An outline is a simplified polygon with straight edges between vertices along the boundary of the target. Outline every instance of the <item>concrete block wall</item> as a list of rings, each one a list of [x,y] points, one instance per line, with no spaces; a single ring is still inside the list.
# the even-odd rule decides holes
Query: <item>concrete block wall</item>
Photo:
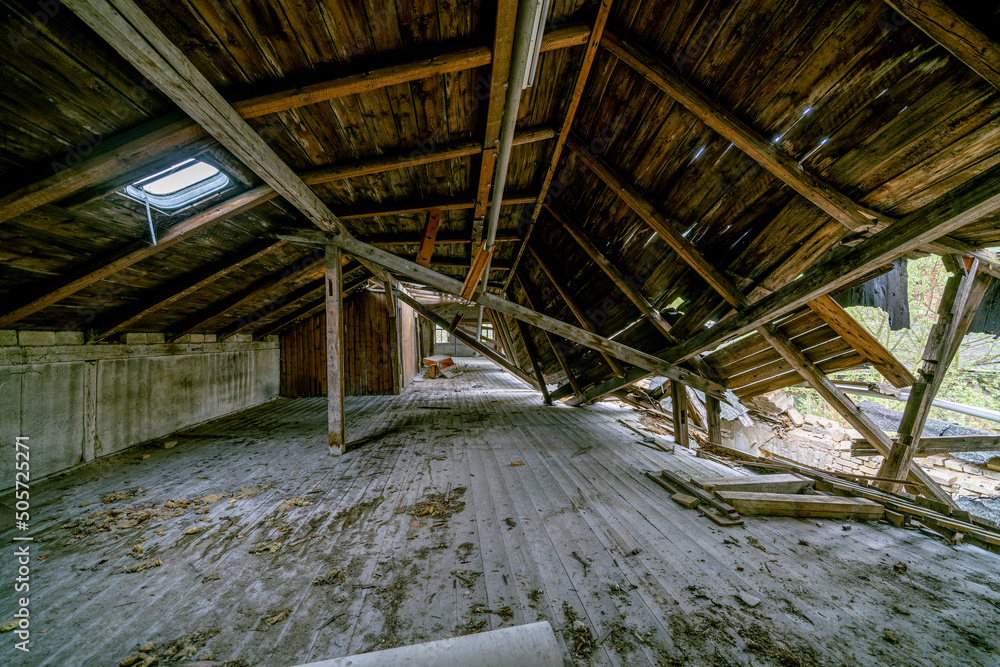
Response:
[[[162,334],[126,334],[124,344],[86,345],[80,333],[43,331],[0,331],[0,491],[13,487],[14,444],[17,436],[29,437],[31,476],[34,480],[168,434],[179,429],[272,400],[278,396],[279,372],[279,345],[277,340],[258,342],[241,340],[219,343],[202,338],[195,342],[164,344]]]

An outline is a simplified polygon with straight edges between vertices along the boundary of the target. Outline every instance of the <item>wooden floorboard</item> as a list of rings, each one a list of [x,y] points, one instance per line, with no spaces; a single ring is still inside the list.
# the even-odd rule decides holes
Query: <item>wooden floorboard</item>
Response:
[[[0,645],[0,664],[115,665],[151,641],[158,650],[181,638],[196,657],[278,667],[541,620],[551,622],[567,655],[578,665],[993,665],[1000,648],[1000,556],[880,523],[746,517],[746,528],[721,528],[675,503],[644,472],[666,468],[690,477],[743,474],[679,448],[670,454],[646,447],[618,419],[637,424],[636,413],[609,403],[585,407],[543,406],[540,395],[481,359],[460,359],[457,378],[415,381],[400,396],[350,397],[347,402],[349,440],[373,433],[381,436],[339,458],[327,454],[324,399],[285,399],[179,432],[173,450],[139,448],[33,484],[32,645],[26,661],[9,640]],[[69,525],[82,516],[188,499],[176,516],[93,534]],[[411,516],[408,511],[436,493],[457,503],[451,516]],[[116,571],[155,558],[163,565],[127,575]],[[141,488],[132,498],[102,503],[104,493]],[[190,503],[213,492],[231,495],[206,506]],[[585,623],[591,647],[573,629],[573,619]],[[259,491],[232,503],[232,495],[243,487]],[[250,551],[280,541],[275,553]]]

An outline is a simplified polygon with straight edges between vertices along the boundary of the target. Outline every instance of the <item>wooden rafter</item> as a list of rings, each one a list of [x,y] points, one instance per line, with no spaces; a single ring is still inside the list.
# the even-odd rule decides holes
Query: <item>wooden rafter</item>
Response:
[[[601,45],[677,101],[706,125],[728,140],[775,176],[853,231],[865,231],[877,222],[879,214],[860,206],[820,179],[804,171],[793,158],[758,133],[715,100],[704,94],[654,57],[610,31],[606,31]]]
[[[59,200],[90,186],[116,178],[129,171],[145,165],[167,152],[205,136],[205,131],[189,118],[173,115],[156,119],[105,142],[108,150],[75,166],[18,189],[0,198],[0,223],[47,203]],[[491,62],[491,50],[484,46],[478,46],[375,68],[359,73],[299,86],[236,102],[233,106],[242,117],[251,118],[422,79],[427,77],[484,66]],[[591,34],[588,26],[567,26],[543,36],[542,51],[565,48],[585,43]]]
[[[564,212],[558,206],[550,205],[549,209],[555,219],[577,243],[584,251],[669,342],[674,343],[678,342],[670,332],[670,325],[662,316],[649,302],[641,292],[638,286],[633,284],[613,262],[590,240],[579,226]]]
[[[531,333],[528,326],[523,322],[518,320],[517,323],[519,332],[524,343],[525,349],[539,388],[543,396],[543,401],[545,405],[552,405],[552,401],[549,394],[538,359],[538,350],[534,340],[531,337]]]
[[[579,395],[584,390],[573,372],[565,353],[561,346],[560,342],[554,339],[553,335],[547,331],[543,330],[552,352],[567,378],[568,385]],[[528,307],[539,312],[539,304],[533,297],[525,278],[522,274],[522,269],[515,272],[519,284],[524,293]]]
[[[681,232],[679,223],[664,216],[644,197],[621,176],[602,160],[592,153],[582,141],[571,135],[567,142],[567,147],[571,149],[585,165],[610,188],[637,214],[694,270],[733,306],[739,305],[739,291],[730,279],[709,262],[702,254]]]
[[[209,326],[212,321],[223,316],[232,311],[257,299],[263,294],[285,284],[318,272],[322,269],[323,260],[321,251],[308,256],[282,271],[264,277],[245,288],[227,297],[205,309],[195,313],[180,323],[170,327],[171,333],[170,340],[175,340],[181,336]]]
[[[314,299],[315,295],[323,288],[323,281],[321,277],[285,294],[283,294],[264,306],[259,308],[249,315],[238,319],[233,323],[222,329],[218,334],[218,339],[222,341],[260,324],[263,320],[289,312]]]
[[[569,136],[576,113],[583,96],[612,5],[612,0],[601,0],[587,43],[573,90],[570,96],[566,113],[544,176],[540,191],[531,214],[531,218],[524,234],[524,240],[514,258],[513,267],[517,267],[525,251],[526,244],[537,221],[543,204],[549,197],[549,190],[558,167],[564,145]],[[512,276],[507,279],[504,291],[509,287]]]
[[[429,267],[431,262],[432,255],[437,235],[442,213],[441,209],[434,209],[429,214],[421,240],[417,255],[416,262],[419,266]]]
[[[506,93],[509,83],[516,22],[519,4],[517,0],[499,0],[497,4],[490,83],[489,99],[486,112],[486,121],[479,173],[474,199],[473,224],[471,242],[476,250],[482,241],[484,224],[496,162],[497,149],[505,109]],[[475,261],[475,253],[471,259]]]
[[[945,3],[940,0],[886,0],[886,3],[971,69],[996,88],[1000,90],[1000,45],[980,30],[964,19]]]
[[[118,317],[111,323],[106,324],[102,330],[87,341],[93,343],[104,341],[116,335],[150,315],[177,302],[228,275],[256,261],[267,254],[285,246],[284,241],[256,244],[235,257],[228,257],[191,276],[185,276],[156,292],[126,314]]]
[[[869,361],[873,367],[896,387],[907,387],[916,382],[916,378],[876,339],[850,316],[841,306],[827,294],[809,302],[808,306],[818,315],[846,342]]]
[[[529,252],[567,306],[582,328],[593,333],[598,333],[597,327],[583,309],[565,283],[555,273],[547,261],[542,258],[540,254],[530,242],[527,246]],[[614,374],[620,377],[625,376],[625,369],[615,357],[606,353],[601,353]]]

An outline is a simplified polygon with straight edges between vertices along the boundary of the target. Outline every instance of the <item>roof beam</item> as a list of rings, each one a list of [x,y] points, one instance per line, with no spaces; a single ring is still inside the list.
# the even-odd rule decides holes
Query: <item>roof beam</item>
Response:
[[[529,327],[524,322],[517,320],[516,322],[524,344],[527,355],[533,371],[537,380],[537,384],[543,396],[543,401],[545,405],[552,406],[552,401],[545,383],[543,374],[538,359],[538,350],[530,333]]]
[[[489,98],[486,114],[486,122],[479,176],[474,197],[473,227],[471,239],[474,247],[478,247],[482,240],[485,219],[496,162],[497,150],[504,113],[507,89],[509,84],[511,63],[518,10],[518,0],[498,0],[494,36]]]
[[[717,392],[724,390],[721,384],[702,378],[672,364],[665,364],[656,357],[529,309],[477,287],[470,301],[541,328],[600,352],[606,353],[627,362],[650,370],[671,379],[679,379],[702,391]],[[462,287],[462,282],[367,244],[344,232],[325,235],[329,243],[340,246],[344,251],[359,259],[364,258],[389,270],[408,277],[419,284],[431,287],[452,295],[458,295]]]
[[[207,286],[256,261],[265,255],[286,245],[283,241],[277,241],[254,245],[236,256],[225,258],[205,269],[172,282],[148,299],[143,299],[139,305],[129,310],[128,314],[119,317],[112,323],[104,325],[103,330],[91,338],[88,342],[93,343],[104,341],[154,313],[177,302]]]
[[[0,198],[0,223],[22,214],[44,204],[62,199],[84,188],[116,178],[149,162],[166,152],[205,136],[205,131],[189,118],[181,118],[174,114],[149,122],[106,141],[104,152],[81,163],[23,187]],[[488,65],[492,60],[490,49],[484,46],[461,49],[429,57],[405,61],[303,86],[291,87],[281,91],[236,102],[234,108],[244,118],[256,117],[421,79],[426,77]],[[542,51],[566,48],[586,42],[590,34],[588,26],[568,26],[550,32],[543,37]]]
[[[260,186],[235,196],[219,204],[187,218],[174,226],[158,239],[158,244],[153,246],[144,241],[139,241],[99,259],[69,280],[56,287],[49,289],[12,310],[0,315],[0,328],[5,328],[18,321],[86,288],[115,273],[129,267],[225,220],[254,207],[276,196],[274,190],[267,186]]]
[[[630,66],[661,90],[671,96],[706,125],[731,142],[776,177],[849,229],[856,232],[866,231],[878,222],[882,215],[856,203],[819,178],[802,169],[797,161],[765,138],[714,99],[697,89],[650,54],[625,41],[613,32],[606,31],[601,43],[611,53]]]
[[[528,240],[539,216],[542,204],[549,200],[549,191],[561,157],[563,147],[569,135],[590,74],[612,5],[612,0],[601,0],[586,46],[565,116],[543,179],[542,185],[524,235],[524,241],[514,258],[513,267],[517,267],[523,255]],[[510,284],[513,274],[507,280],[504,292]]]
[[[910,22],[997,89],[1000,89],[1000,45],[959,15],[945,3],[940,0],[886,0],[887,4],[897,11]]]
[[[472,194],[466,198],[443,200],[432,202],[417,202],[394,204],[381,204],[355,208],[338,214],[341,220],[348,220],[419,213],[428,213],[433,210],[447,211],[473,209],[475,205]],[[503,198],[502,206],[522,205],[532,203],[536,200],[536,196],[520,195]],[[463,242],[470,243],[468,236]]]

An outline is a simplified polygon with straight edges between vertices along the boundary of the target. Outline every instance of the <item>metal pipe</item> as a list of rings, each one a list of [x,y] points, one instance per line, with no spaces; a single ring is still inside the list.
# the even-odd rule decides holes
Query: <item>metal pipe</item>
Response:
[[[1000,422],[1000,412],[936,398],[931,401],[933,406],[946,410],[972,416],[994,422]],[[906,389],[901,389],[899,395],[885,394],[873,391],[864,386],[846,383],[834,382],[836,386],[844,392],[856,395],[895,400],[901,402],[907,402],[910,392]],[[796,386],[808,386],[803,383]]]
[[[526,75],[527,64],[531,56],[530,49],[532,39],[535,35],[534,24],[535,16],[543,0],[520,0],[508,79],[503,121],[501,129],[494,173],[492,181],[492,204],[490,209],[485,252],[490,251],[494,246],[507,174],[524,79]],[[482,278],[482,291],[487,291],[491,259],[486,264]],[[477,329],[477,340],[482,332]]]

